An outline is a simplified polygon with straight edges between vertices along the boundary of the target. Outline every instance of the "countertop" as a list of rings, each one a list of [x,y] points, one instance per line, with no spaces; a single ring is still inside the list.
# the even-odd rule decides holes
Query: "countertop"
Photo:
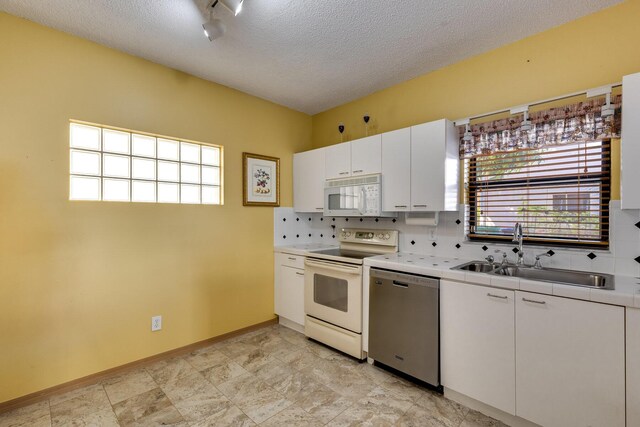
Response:
[[[506,289],[517,290],[617,305],[640,308],[640,279],[634,277],[615,275],[615,290],[594,289],[583,287],[508,277],[496,276],[491,274],[456,270],[451,270],[452,267],[471,261],[471,259],[438,257],[411,253],[394,253],[365,258],[363,265],[441,278]]]

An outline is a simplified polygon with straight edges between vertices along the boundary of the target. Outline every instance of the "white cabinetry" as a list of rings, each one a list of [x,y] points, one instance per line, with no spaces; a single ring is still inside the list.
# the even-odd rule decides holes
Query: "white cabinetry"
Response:
[[[635,74],[623,77],[622,96],[623,96],[622,107],[621,163],[621,209],[640,209],[640,188],[638,184],[640,181],[640,168],[638,168],[637,162],[640,157],[640,73]]]
[[[441,333],[442,383],[446,387],[499,409],[510,414],[515,414],[515,343],[514,292],[470,284],[465,284],[441,280]]]
[[[372,136],[352,141],[350,144],[351,148],[351,176],[355,176],[381,173],[381,135]]]
[[[296,323],[301,326],[304,325],[304,257],[299,255],[276,252],[274,257],[275,261],[274,270],[274,303],[275,313],[288,320]]]
[[[452,122],[444,119],[411,127],[411,161],[410,165],[411,175],[411,211],[454,211],[458,209],[459,154],[458,149],[458,135],[456,127]]]
[[[322,212],[324,203],[325,162],[325,148],[294,154],[293,163],[294,205],[295,212]]]
[[[349,177],[351,174],[351,152],[350,143],[343,143],[335,145],[329,146],[325,148],[325,179],[332,179]]]
[[[381,134],[381,160],[383,211],[387,212],[402,211],[409,211],[411,202],[411,128],[405,128]]]
[[[516,291],[516,415],[546,427],[625,426],[625,329],[624,308],[609,305]]]
[[[627,337],[626,356],[627,365],[626,370],[627,398],[627,427],[640,426],[640,309],[636,308],[626,308],[626,333]]]
[[[363,175],[380,173],[381,169],[381,135],[375,135],[373,136],[364,138],[345,143],[330,146],[325,148],[325,179],[332,179]]]

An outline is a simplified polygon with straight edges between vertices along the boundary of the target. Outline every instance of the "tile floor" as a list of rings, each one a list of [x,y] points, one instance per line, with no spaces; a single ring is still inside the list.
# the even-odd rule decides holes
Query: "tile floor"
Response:
[[[223,341],[184,356],[163,361],[107,379],[101,383],[75,390],[32,405],[0,415],[0,426],[154,426],[161,425],[184,426],[249,426],[257,424],[268,426],[422,426],[465,427],[506,426],[501,423],[367,363],[360,363],[313,341],[290,329],[275,325]]]

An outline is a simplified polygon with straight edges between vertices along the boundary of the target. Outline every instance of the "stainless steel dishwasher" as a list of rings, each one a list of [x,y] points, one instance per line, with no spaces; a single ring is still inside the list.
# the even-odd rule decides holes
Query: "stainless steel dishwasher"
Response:
[[[372,268],[370,272],[369,350],[369,356],[375,360],[430,384],[434,386],[440,386],[439,339],[439,280],[429,277]]]

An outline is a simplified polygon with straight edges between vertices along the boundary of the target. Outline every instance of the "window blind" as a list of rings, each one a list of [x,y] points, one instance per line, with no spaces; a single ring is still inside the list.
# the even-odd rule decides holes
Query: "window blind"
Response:
[[[467,203],[469,207],[468,218],[468,235],[471,240],[504,240],[511,239],[515,222],[520,222],[523,226],[525,241],[552,244],[601,247],[608,246],[611,147],[610,140],[598,140],[475,156],[465,160],[465,177]]]

